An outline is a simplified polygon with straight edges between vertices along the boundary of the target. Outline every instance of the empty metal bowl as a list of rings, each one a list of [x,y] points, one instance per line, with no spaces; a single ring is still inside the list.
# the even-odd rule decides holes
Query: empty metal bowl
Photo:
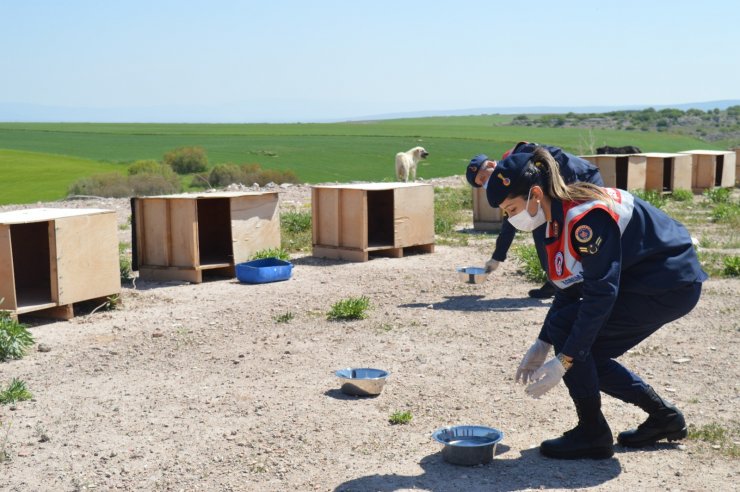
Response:
[[[341,391],[346,394],[356,396],[374,396],[380,394],[390,373],[381,369],[367,368],[346,368],[338,370],[335,374],[342,382]]]
[[[479,284],[484,282],[487,278],[489,274],[487,273],[485,268],[477,267],[458,267],[457,270],[459,279],[466,283],[475,284]]]
[[[443,459],[449,463],[459,465],[472,466],[491,462],[495,453],[496,445],[503,439],[503,432],[497,429],[483,426],[471,425],[461,425],[444,427],[436,430],[431,436],[445,446],[442,451]]]

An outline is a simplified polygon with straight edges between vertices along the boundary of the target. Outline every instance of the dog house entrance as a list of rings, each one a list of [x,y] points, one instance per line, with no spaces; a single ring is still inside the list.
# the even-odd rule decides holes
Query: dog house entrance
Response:
[[[672,183],[673,179],[672,175],[673,167],[673,159],[669,158],[663,158],[663,174],[662,187],[663,191],[668,191],[672,189]]]
[[[52,295],[49,236],[51,228],[49,222],[35,222],[24,224],[10,224],[10,230],[13,265],[13,277],[15,285],[17,307],[21,308],[52,303]]]
[[[718,155],[716,161],[715,181],[714,186],[718,187],[722,187],[722,181],[724,162],[724,155]]]
[[[616,157],[616,186],[617,188],[626,190],[628,186],[628,176],[629,158],[626,156],[622,157]]]
[[[368,230],[368,249],[391,248],[394,246],[394,190],[367,190]]]
[[[198,238],[199,260],[201,266],[227,266],[232,263],[233,259],[231,228],[230,204],[228,198],[210,198],[208,199],[199,199],[197,203],[198,225]]]

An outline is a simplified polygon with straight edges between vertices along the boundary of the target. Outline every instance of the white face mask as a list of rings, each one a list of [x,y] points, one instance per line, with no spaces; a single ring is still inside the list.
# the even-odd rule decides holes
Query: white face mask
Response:
[[[528,206],[531,193],[531,189],[530,189],[525,207],[521,212],[513,216],[509,217],[509,222],[518,230],[531,232],[532,231],[546,222],[546,218],[543,209],[538,201],[538,210],[534,216],[529,215],[528,210]]]

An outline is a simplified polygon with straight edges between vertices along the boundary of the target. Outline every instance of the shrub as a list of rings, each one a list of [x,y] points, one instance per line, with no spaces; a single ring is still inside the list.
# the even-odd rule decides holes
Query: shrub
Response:
[[[202,147],[180,147],[165,154],[164,159],[165,164],[169,165],[176,173],[181,174],[195,173],[205,171],[208,167],[208,160],[205,151]]]
[[[132,192],[127,177],[117,173],[109,173],[96,175],[78,180],[70,185],[69,191],[69,195],[82,195],[108,197],[118,198],[131,196]]]
[[[728,188],[713,188],[711,189],[707,189],[703,194],[710,202],[719,204],[722,203],[728,203],[730,200],[730,196],[731,190]]]
[[[165,166],[172,171],[171,167],[164,164],[160,164],[157,160],[139,160],[128,166],[127,170],[127,174],[130,176],[137,174],[146,173],[159,173],[161,168]]]
[[[156,173],[142,173],[129,176],[129,185],[133,194],[137,196],[143,196],[178,193],[183,189],[179,177],[169,168],[170,176]]]
[[[712,211],[711,215],[713,220],[716,222],[722,223],[737,224],[740,220],[740,204],[723,203],[719,203]]]
[[[357,320],[367,318],[366,310],[369,308],[369,299],[364,296],[361,297],[349,298],[339,301],[333,305],[327,316],[328,319],[333,321],[346,320]]]
[[[661,192],[653,190],[637,190],[632,192],[632,194],[651,204],[655,207],[660,209],[664,207],[667,201]]]
[[[4,311],[0,311],[0,362],[12,359],[21,359],[25,354],[28,348],[35,343],[34,338],[28,330],[26,326],[11,318],[9,313]]]
[[[399,412],[401,411],[397,411],[391,414],[389,418],[389,422],[393,425],[402,425],[410,423],[413,418],[411,412],[407,411]]]
[[[230,163],[216,165],[208,175],[208,182],[214,187],[222,186],[227,186],[233,183],[240,183],[246,185],[250,185],[253,183],[248,183],[243,179],[246,177],[243,167]]]

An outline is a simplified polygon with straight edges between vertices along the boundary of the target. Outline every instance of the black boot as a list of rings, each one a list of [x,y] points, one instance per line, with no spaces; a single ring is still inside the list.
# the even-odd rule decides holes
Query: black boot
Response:
[[[543,299],[553,297],[555,294],[556,289],[550,282],[545,282],[543,286],[539,288],[530,290],[528,293],[529,297]]]
[[[601,399],[600,394],[593,397],[578,399],[574,399],[579,421],[576,427],[566,432],[559,438],[543,441],[540,446],[540,452],[544,455],[552,458],[565,459],[578,459],[583,458],[604,459],[613,456],[613,437],[610,429],[601,411]]]
[[[632,402],[649,414],[649,418],[635,429],[623,432],[618,435],[618,441],[622,446],[631,447],[642,447],[654,444],[661,439],[672,441],[679,440],[687,437],[687,430],[685,420],[682,413],[673,405],[662,399],[649,385],[646,390],[640,397],[638,402]]]

